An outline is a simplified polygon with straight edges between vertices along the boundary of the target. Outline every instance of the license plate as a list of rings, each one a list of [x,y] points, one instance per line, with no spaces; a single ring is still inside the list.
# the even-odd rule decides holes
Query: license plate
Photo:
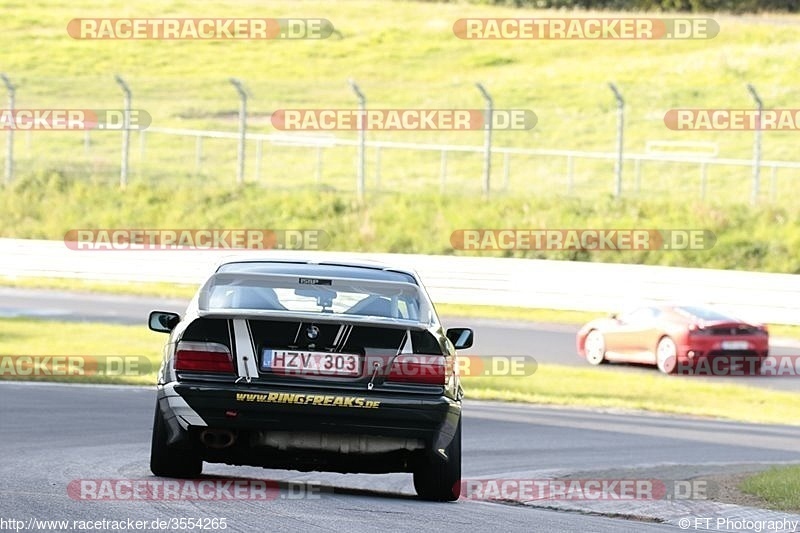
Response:
[[[746,341],[722,341],[721,346],[723,350],[745,350],[749,348],[749,343]]]
[[[261,370],[284,374],[310,376],[348,376],[352,377],[360,375],[359,355],[352,354],[302,351],[292,350],[282,350],[264,349],[261,365]]]

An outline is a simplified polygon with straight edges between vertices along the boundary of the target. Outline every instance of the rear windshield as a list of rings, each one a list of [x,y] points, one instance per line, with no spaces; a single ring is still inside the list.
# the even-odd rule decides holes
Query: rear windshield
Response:
[[[325,280],[290,277],[282,278],[269,276],[264,279],[216,279],[208,288],[207,310],[245,309],[304,312],[381,317],[420,321],[421,311],[420,295],[417,286],[391,283],[374,283],[364,280]]]
[[[725,315],[713,310],[706,308],[691,306],[676,307],[676,309],[684,313],[701,319],[707,321],[731,321],[735,320],[729,316]]]

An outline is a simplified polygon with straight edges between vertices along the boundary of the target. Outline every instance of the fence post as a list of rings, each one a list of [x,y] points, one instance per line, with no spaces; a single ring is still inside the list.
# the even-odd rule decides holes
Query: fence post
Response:
[[[613,82],[608,84],[614,94],[617,105],[617,131],[616,135],[617,151],[617,158],[615,164],[615,183],[614,194],[617,199],[621,196],[622,188],[623,149],[624,119],[624,100],[621,94]]]
[[[758,200],[760,185],[761,144],[762,135],[761,124],[761,120],[763,108],[763,103],[756,90],[752,84],[748,84],[747,89],[757,105],[757,115],[754,139],[753,158],[753,175],[752,182],[751,203],[756,204]]]
[[[485,101],[486,107],[484,121],[484,128],[485,132],[484,143],[484,157],[482,189],[484,197],[488,199],[490,192],[491,156],[492,130],[493,126],[493,100],[491,96],[481,83],[476,83],[476,86],[481,93]]]
[[[115,79],[118,85],[122,88],[124,95],[124,108],[123,131],[121,163],[120,180],[120,188],[124,190],[127,186],[128,170],[130,135],[130,122],[132,94],[129,87],[120,75],[115,75]]]
[[[240,186],[244,181],[245,148],[246,136],[247,99],[247,94],[240,80],[234,78],[230,78],[230,82],[236,89],[240,98],[239,121],[239,140],[237,156],[237,182]]]
[[[4,182],[7,185],[13,180],[13,136],[14,128],[9,128],[7,133],[6,156],[6,160]],[[6,74],[2,73],[0,76],[8,91],[8,107],[12,117],[12,122],[14,119],[13,117],[15,105],[15,87],[10,81]]]
[[[357,170],[357,195],[359,200],[363,200],[365,192],[365,170],[366,116],[365,112],[366,108],[366,99],[364,94],[354,80],[351,79],[347,81],[358,98],[359,106],[359,136]]]

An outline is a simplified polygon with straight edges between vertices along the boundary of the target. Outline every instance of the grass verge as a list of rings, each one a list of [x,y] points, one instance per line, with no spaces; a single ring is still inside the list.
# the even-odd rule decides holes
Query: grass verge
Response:
[[[739,489],[748,494],[754,495],[764,500],[768,508],[790,512],[800,512],[800,466],[790,466],[788,467],[775,467],[747,478],[740,484]]]
[[[634,375],[602,369],[573,368],[554,365],[540,365],[536,373],[527,377],[485,377],[465,379],[465,388],[469,398],[578,406],[637,409],[679,414],[724,418],[752,422],[795,424],[800,403],[800,395],[689,379],[673,378],[658,375]],[[154,384],[162,346],[167,336],[151,332],[142,327],[23,319],[0,319],[0,375],[3,379],[26,379],[131,384]],[[87,375],[56,376],[46,375],[35,377],[20,372],[10,355],[70,355],[101,359],[100,372]],[[109,368],[102,364],[103,356],[128,356],[139,365],[135,370]]]
[[[557,365],[539,365],[536,373],[528,377],[477,377],[464,379],[464,387],[469,398],[529,403],[610,408],[638,409],[666,413],[719,418],[761,423],[798,424],[796,412],[800,407],[800,395],[750,387],[718,383],[692,378],[664,376],[654,371],[652,375],[633,374],[610,369],[569,367]]]
[[[167,337],[149,330],[145,327],[79,322],[49,321],[15,318],[0,320],[0,379],[51,381],[89,383],[104,383],[144,385],[155,384],[157,371],[160,364],[162,347]],[[69,356],[68,360],[39,360],[39,366],[30,364],[28,357]]]
[[[208,184],[187,189],[177,196],[168,185],[131,185],[123,193],[54,175],[16,181],[0,194],[0,235],[6,237],[63,240],[68,231],[81,228],[116,229],[222,229],[321,230],[325,235],[318,247],[334,251],[502,257],[656,265],[788,273],[800,273],[800,256],[793,252],[800,246],[800,229],[796,223],[800,208],[734,206],[720,207],[689,200],[678,204],[671,198],[650,201],[607,197],[566,198],[556,202],[541,196],[518,195],[493,198],[490,202],[478,197],[435,196],[428,193],[399,195],[372,195],[363,203],[345,193],[308,190],[298,192],[266,191],[263,187],[247,184],[234,191]],[[664,248],[655,241],[635,249],[579,249],[575,246],[522,243],[514,249],[498,249],[488,240],[482,250],[464,250],[457,229],[514,229],[522,231],[548,229],[641,230],[700,229],[712,232],[716,237],[690,249]],[[288,250],[296,249],[298,243],[278,242]],[[317,244],[304,243],[307,249],[315,249]],[[81,210],[74,209],[75,204],[88,207]]]
[[[190,299],[198,289],[197,285],[184,285],[168,283],[152,283],[112,282],[66,278],[13,277],[0,277],[0,286],[25,289],[39,289],[58,290],[78,292],[89,292],[139,296],[149,296],[169,298],[181,298]]]

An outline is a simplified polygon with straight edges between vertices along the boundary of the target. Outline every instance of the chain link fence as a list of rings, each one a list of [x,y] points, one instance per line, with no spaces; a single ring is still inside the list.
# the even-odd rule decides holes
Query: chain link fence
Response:
[[[656,84],[615,83],[620,99],[606,86],[574,83],[551,86],[548,92],[483,83],[487,95],[482,95],[473,82],[431,83],[359,84],[367,109],[484,109],[489,95],[495,109],[532,109],[539,119],[531,130],[459,131],[365,131],[279,131],[271,125],[271,114],[278,109],[357,109],[360,102],[349,83],[312,87],[292,81],[249,80],[241,75],[241,90],[228,80],[124,78],[131,93],[130,108],[147,112],[153,121],[147,129],[131,131],[126,147],[122,131],[75,131],[7,130],[1,133],[9,143],[1,150],[7,185],[31,176],[53,174],[102,186],[166,183],[177,187],[204,184],[235,187],[240,183],[255,183],[268,188],[317,188],[368,193],[428,190],[443,194],[496,194],[661,196],[731,202],[782,202],[799,192],[800,162],[795,160],[797,131],[739,131],[673,131],[665,126],[664,115],[671,108],[711,107],[704,101],[692,100],[691,93],[666,96]],[[121,86],[112,76],[46,79],[9,76],[9,105],[21,109],[124,109],[126,104]],[[715,107],[735,109],[756,108],[744,84],[734,92],[728,85]],[[760,98],[770,107],[798,96],[799,89],[764,88]]]

